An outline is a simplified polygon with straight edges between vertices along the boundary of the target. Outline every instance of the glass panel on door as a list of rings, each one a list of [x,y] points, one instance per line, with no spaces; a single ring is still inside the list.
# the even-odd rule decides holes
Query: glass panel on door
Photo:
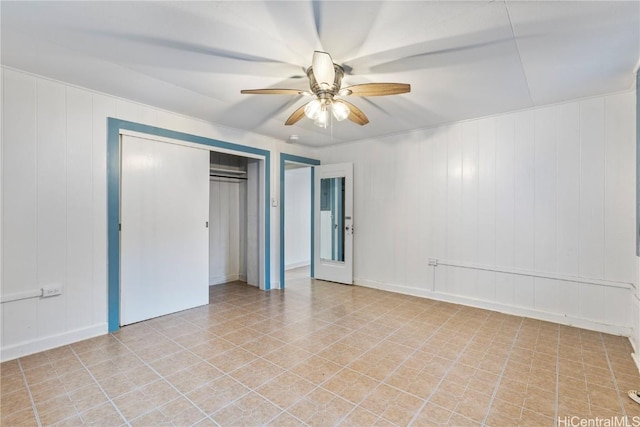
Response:
[[[344,262],[344,217],[345,177],[321,178],[321,226],[321,259]]]
[[[353,184],[353,165],[350,163],[315,166],[315,185],[314,241],[314,262],[315,278],[325,280],[348,284],[352,284],[353,216],[353,198],[352,194]]]

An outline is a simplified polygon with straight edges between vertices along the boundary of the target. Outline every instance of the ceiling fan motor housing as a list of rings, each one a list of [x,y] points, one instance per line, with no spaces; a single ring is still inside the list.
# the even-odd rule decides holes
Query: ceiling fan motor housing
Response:
[[[344,75],[344,71],[342,67],[334,63],[335,77],[332,85],[327,87],[321,86],[317,81],[313,72],[313,67],[309,67],[306,72],[309,79],[309,83],[311,91],[320,99],[332,99],[340,91],[341,83],[342,79]]]

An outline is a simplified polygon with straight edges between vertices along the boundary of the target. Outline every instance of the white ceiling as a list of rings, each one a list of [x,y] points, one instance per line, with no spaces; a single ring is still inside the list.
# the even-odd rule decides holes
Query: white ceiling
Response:
[[[1,1],[1,64],[221,124],[286,140],[294,133],[300,136],[299,145],[320,146],[387,135],[472,118],[633,88],[633,70],[640,57],[640,1],[469,1],[301,1],[61,2]],[[368,82],[411,83],[411,93],[389,97],[348,98],[368,115],[370,123],[362,127],[345,120],[323,130],[305,118],[292,127],[283,123],[297,107],[310,100],[302,96],[240,95],[240,89],[271,88],[309,89],[303,70],[309,66],[314,49],[330,52],[335,62],[348,67],[342,86]]]

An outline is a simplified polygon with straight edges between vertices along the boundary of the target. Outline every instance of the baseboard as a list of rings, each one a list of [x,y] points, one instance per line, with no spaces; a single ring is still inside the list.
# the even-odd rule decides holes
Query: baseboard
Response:
[[[425,289],[386,283],[356,278],[354,284],[361,286],[394,292],[409,295],[427,298],[439,301],[447,302],[485,309],[511,315],[526,317],[555,323],[570,326],[621,336],[630,337],[632,332],[631,328],[618,325],[612,325],[603,323],[589,319],[579,318],[517,306],[507,305],[491,301],[440,292],[435,292]]]
[[[214,277],[210,277],[209,280],[209,286],[217,285],[230,282],[235,281],[241,280],[246,281],[246,277],[244,280],[242,279],[244,276],[237,274],[236,275],[220,276]]]
[[[306,261],[302,261],[285,265],[285,271],[297,268],[309,266],[310,265],[310,261],[308,260],[304,260]]]
[[[640,373],[640,356],[637,351],[633,351],[635,352],[631,354],[631,356],[637,368],[639,373]]]
[[[0,350],[0,361],[3,362],[47,350],[74,343],[83,340],[106,334],[108,333],[108,325],[106,322],[83,328],[77,329],[59,334],[49,336],[23,342],[5,347]]]

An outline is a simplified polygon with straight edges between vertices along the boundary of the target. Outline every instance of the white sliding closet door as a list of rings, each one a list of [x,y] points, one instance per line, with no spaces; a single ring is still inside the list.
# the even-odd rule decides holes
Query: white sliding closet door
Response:
[[[206,227],[209,214],[209,151],[200,149],[123,135],[122,142],[121,218],[121,287],[120,292],[121,326],[179,311],[208,303],[208,231]]]

